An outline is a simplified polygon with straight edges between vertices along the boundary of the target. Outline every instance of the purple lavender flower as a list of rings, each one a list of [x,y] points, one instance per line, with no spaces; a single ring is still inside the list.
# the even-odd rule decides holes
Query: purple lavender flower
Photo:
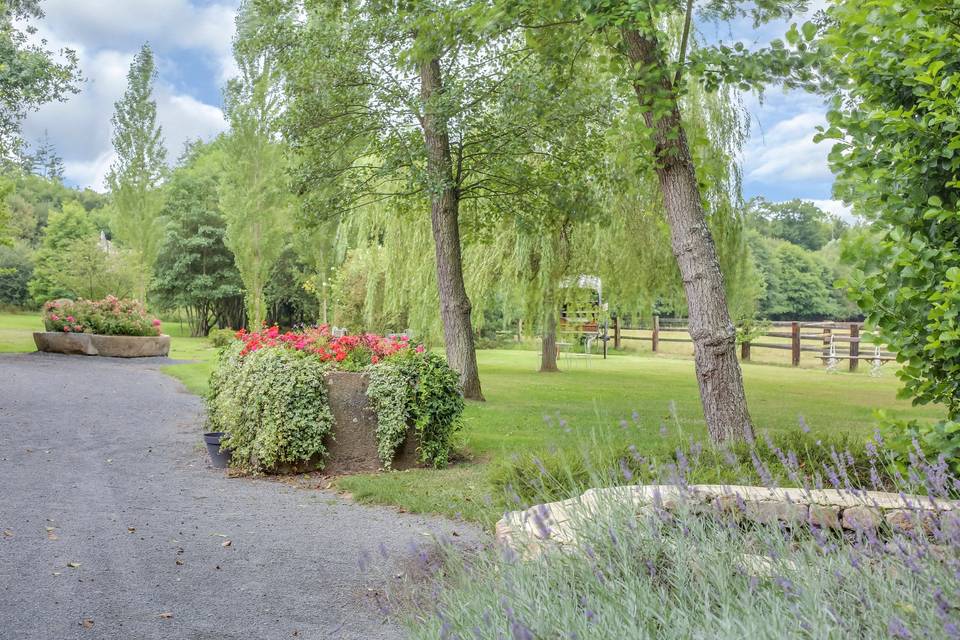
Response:
[[[888,632],[891,637],[904,639],[908,639],[913,637],[912,633],[907,628],[903,622],[898,617],[893,616],[888,623]]]

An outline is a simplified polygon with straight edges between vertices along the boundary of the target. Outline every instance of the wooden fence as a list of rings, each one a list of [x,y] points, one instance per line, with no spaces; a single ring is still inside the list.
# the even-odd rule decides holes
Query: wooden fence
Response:
[[[740,355],[742,360],[749,361],[753,349],[774,349],[791,351],[791,366],[799,366],[802,353],[815,353],[823,363],[835,366],[840,361],[847,360],[849,371],[857,371],[860,360],[883,363],[895,360],[895,355],[886,350],[873,350],[861,353],[861,344],[870,340],[870,334],[863,332],[863,322],[820,322],[774,321],[769,323],[769,329],[751,340],[740,342]],[[613,336],[614,348],[620,348],[624,340],[649,341],[654,352],[660,351],[660,342],[692,343],[691,337],[675,337],[671,334],[690,332],[684,319],[663,319],[654,315],[651,327],[636,327],[622,326],[619,317],[613,320]],[[763,342],[763,338],[774,338],[789,339],[789,343]],[[650,335],[624,335],[625,331],[644,332]]]

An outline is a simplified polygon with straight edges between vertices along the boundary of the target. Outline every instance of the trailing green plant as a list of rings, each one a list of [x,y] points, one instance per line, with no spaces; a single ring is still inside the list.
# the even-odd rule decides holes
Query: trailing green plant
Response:
[[[273,471],[283,466],[317,461],[326,454],[324,439],[332,429],[333,417],[329,407],[324,374],[329,367],[311,353],[290,349],[268,348],[242,354],[243,343],[238,341],[222,351],[219,367],[212,373],[208,400],[210,421],[213,429],[230,433],[229,446],[232,451],[231,465],[246,471]]]
[[[380,363],[368,367],[369,382],[367,392],[378,418],[378,454],[384,467],[388,468],[398,448],[403,442],[410,427],[414,429],[419,440],[419,460],[439,468],[448,464],[452,437],[460,426],[459,419],[464,406],[458,374],[437,354],[410,349],[398,352]]]

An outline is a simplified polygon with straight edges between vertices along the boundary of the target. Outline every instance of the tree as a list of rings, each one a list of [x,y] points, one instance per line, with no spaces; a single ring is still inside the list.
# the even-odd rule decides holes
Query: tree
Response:
[[[247,321],[251,329],[258,329],[267,318],[265,291],[272,269],[283,252],[290,229],[290,221],[294,200],[285,181],[286,163],[284,149],[276,139],[278,118],[280,114],[280,70],[272,50],[263,47],[249,32],[257,27],[258,15],[250,5],[244,4],[238,15],[234,54],[241,75],[228,83],[225,93],[225,107],[231,130],[224,138],[224,174],[220,190],[220,204],[227,223],[225,242],[233,253],[246,291]]]
[[[946,407],[949,420],[960,419],[960,217],[960,126],[960,7],[953,3],[922,0],[906,4],[889,0],[865,3],[839,0],[830,8],[824,41],[831,51],[828,68],[835,71],[841,85],[827,118],[829,127],[818,137],[837,141],[828,157],[836,175],[835,194],[854,204],[854,210],[869,219],[879,242],[870,242],[876,250],[848,280],[850,294],[867,315],[867,319],[904,364],[896,371],[915,403],[938,403]]]
[[[31,252],[28,246],[21,242],[16,242],[10,246],[0,245],[0,304],[19,306],[27,306],[31,301],[28,288],[28,284],[32,276],[34,267]]]
[[[160,247],[153,287],[158,303],[166,308],[183,308],[186,312],[191,335],[206,336],[212,327],[237,328],[243,326],[243,285],[232,254],[225,244],[226,224],[220,208],[219,190],[223,163],[222,151],[216,144],[208,145],[197,142],[188,147],[164,186],[166,193],[163,214],[168,223],[166,234]]]
[[[30,22],[43,17],[38,0],[0,0],[0,91],[0,161],[11,161],[20,147],[20,124],[27,113],[48,102],[62,100],[77,92],[80,79],[77,57],[72,49],[63,49],[56,53],[48,49],[46,40],[31,42],[37,30]]]
[[[112,195],[112,230],[116,239],[134,254],[137,271],[136,297],[144,302],[163,232],[161,183],[166,171],[166,155],[161,128],[157,121],[156,104],[152,97],[152,85],[156,75],[153,53],[148,44],[144,44],[132,62],[127,76],[128,86],[122,98],[116,103],[112,122],[114,129],[112,141],[117,156],[105,178]]]
[[[27,173],[33,174],[59,182],[62,182],[64,175],[64,167],[62,159],[57,153],[55,148],[49,138],[48,132],[44,130],[43,137],[38,140],[32,153],[24,152],[21,164],[23,169]]]
[[[718,21],[749,17],[757,24],[785,16],[804,2],[788,0],[746,4],[721,0],[708,1],[697,7],[693,1],[665,0],[648,3],[600,0],[575,4],[556,0],[552,2],[499,2],[501,11],[531,31],[543,25],[572,24],[594,30],[610,48],[604,63],[620,70],[621,79],[632,86],[645,125],[646,139],[634,152],[651,158],[670,232],[672,247],[685,289],[697,376],[708,431],[714,442],[751,436],[752,428],[735,351],[735,330],[726,304],[725,285],[716,249],[705,215],[704,202],[681,113],[681,100],[692,77],[708,89],[729,86],[759,87],[773,78],[784,79],[790,84],[814,81],[811,64],[819,58],[804,45],[791,50],[780,41],[756,52],[747,51],[741,43],[732,48],[723,44],[699,45],[691,34],[692,15],[698,8],[707,20]],[[812,40],[817,28],[811,24],[803,28]],[[788,34],[788,42],[798,34],[795,27]],[[673,25],[683,25],[675,39]]]
[[[62,274],[64,263],[63,256],[78,242],[97,242],[97,229],[84,209],[75,203],[63,204],[63,210],[52,212],[47,223],[41,246],[35,257],[35,267],[32,279],[29,283],[29,293],[38,304],[55,298],[75,296],[75,292],[64,284]]]
[[[287,6],[289,30],[283,46],[289,81],[286,90],[292,99],[286,131],[301,161],[297,174],[308,205],[327,214],[347,215],[368,205],[386,202],[409,213],[429,206],[440,315],[448,361],[460,374],[466,398],[482,399],[474,346],[472,303],[466,292],[462,262],[462,209],[466,200],[499,196],[517,189],[507,177],[490,169],[490,157],[507,157],[525,123],[517,122],[509,129],[489,127],[490,104],[502,96],[511,61],[522,56],[521,45],[471,28],[471,3],[421,1],[399,5],[392,2],[352,2],[332,4],[309,0],[302,9]]]
[[[811,202],[798,199],[785,202],[770,202],[760,196],[747,203],[748,219],[751,226],[765,236],[781,239],[813,251],[819,250],[845,228],[845,223],[836,217],[828,214]]]
[[[759,308],[760,316],[776,319],[836,319],[843,315],[845,310],[841,308],[833,294],[834,273],[818,254],[786,241],[764,238],[754,235],[751,239],[751,248],[766,287]]]

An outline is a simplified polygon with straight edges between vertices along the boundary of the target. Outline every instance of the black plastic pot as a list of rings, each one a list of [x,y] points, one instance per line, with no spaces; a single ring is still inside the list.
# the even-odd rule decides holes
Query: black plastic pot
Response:
[[[204,434],[204,440],[212,463],[215,468],[227,468],[231,457],[231,452],[228,450],[221,452],[221,445],[223,441],[229,439],[229,435],[223,432],[209,432]]]

